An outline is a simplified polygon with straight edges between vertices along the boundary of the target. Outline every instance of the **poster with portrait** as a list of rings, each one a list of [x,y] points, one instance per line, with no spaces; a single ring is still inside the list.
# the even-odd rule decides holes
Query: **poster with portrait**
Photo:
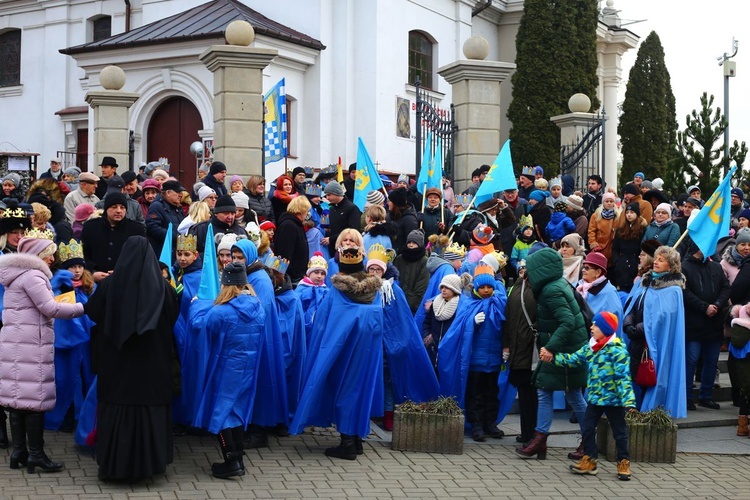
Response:
[[[397,97],[396,104],[396,133],[397,137],[406,138],[411,138],[410,121],[410,101],[405,98]]]

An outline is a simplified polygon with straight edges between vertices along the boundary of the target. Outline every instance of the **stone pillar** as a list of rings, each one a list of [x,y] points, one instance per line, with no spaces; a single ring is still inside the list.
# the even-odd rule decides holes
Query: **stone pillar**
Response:
[[[249,47],[255,36],[252,26],[245,21],[234,21],[228,25],[225,35],[229,45],[213,45],[198,57],[214,75],[214,160],[225,162],[230,173],[244,176],[253,175],[263,175],[263,137],[262,124],[264,115],[262,71],[279,53],[275,50]]]
[[[99,166],[104,156],[114,157],[120,167],[128,166],[129,150],[129,109],[141,94],[121,91],[125,83],[126,79],[124,71],[116,66],[107,66],[100,71],[99,80],[104,90],[100,91],[89,91],[84,98],[93,110],[93,165],[89,168],[99,175],[101,171]]]
[[[460,60],[439,68],[438,72],[452,87],[452,96],[458,130],[455,143],[455,189],[459,193],[471,184],[471,172],[483,164],[492,164],[500,151],[501,121],[501,83],[506,80],[517,66],[512,63],[484,60],[490,51],[487,41],[481,37],[475,36],[467,40],[463,48],[466,60]]]
[[[588,131],[600,118],[595,114],[589,112],[591,105],[591,100],[584,94],[579,93],[572,96],[568,102],[568,106],[571,112],[563,115],[554,116],[549,119],[561,129],[561,146],[577,145],[580,140]],[[585,188],[586,178],[577,172],[572,173],[579,188]]]

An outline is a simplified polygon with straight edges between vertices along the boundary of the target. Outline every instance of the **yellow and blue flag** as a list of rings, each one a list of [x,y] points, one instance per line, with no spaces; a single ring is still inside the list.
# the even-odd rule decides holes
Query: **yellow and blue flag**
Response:
[[[286,109],[285,78],[282,78],[264,97],[264,164],[275,162],[287,157],[287,118]]]
[[[354,204],[363,212],[367,195],[370,191],[384,189],[383,183],[361,138],[358,136],[357,168],[354,197]]]
[[[704,260],[715,253],[718,240],[729,234],[731,214],[731,189],[730,180],[737,168],[735,164],[731,169],[694,219],[687,226],[688,234],[704,256]]]
[[[438,138],[436,150],[434,157],[431,153],[432,132],[430,131],[426,140],[424,152],[422,158],[422,163],[416,187],[419,192],[423,194],[428,188],[436,188],[442,190],[443,163],[442,152],[442,139]]]
[[[507,140],[477,191],[474,200],[474,206],[477,206],[485,201],[491,199],[496,192],[512,189],[517,189],[517,183],[514,174],[511,153],[510,140]]]

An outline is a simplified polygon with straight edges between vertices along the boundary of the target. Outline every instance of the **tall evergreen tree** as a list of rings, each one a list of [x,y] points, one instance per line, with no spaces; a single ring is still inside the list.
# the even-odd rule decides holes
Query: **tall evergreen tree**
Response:
[[[513,97],[508,109],[508,117],[513,124],[510,133],[513,149],[513,157],[517,169],[522,165],[544,165],[546,174],[553,175],[559,171],[560,153],[560,132],[558,127],[550,121],[550,117],[568,112],[567,103],[572,95],[580,92],[590,96],[594,110],[600,106],[595,93],[598,86],[596,44],[596,35],[598,12],[596,0],[526,0],[516,40],[517,55],[516,59],[517,69],[512,77]]]
[[[671,87],[670,76],[664,60],[664,51],[658,35],[652,31],[640,46],[634,65],[630,71],[618,129],[622,146],[623,166],[620,175],[620,186],[631,181],[635,172],[642,171],[651,179],[665,176],[669,162],[676,157],[676,135],[678,126],[676,118],[675,100]]]

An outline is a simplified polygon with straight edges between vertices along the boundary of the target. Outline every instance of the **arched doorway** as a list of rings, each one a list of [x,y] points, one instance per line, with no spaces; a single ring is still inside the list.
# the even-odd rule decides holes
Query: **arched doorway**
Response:
[[[201,140],[198,132],[203,126],[199,111],[188,99],[178,96],[169,98],[160,104],[154,113],[149,124],[147,134],[147,154],[148,161],[154,161],[161,157],[169,158],[170,165],[170,174],[178,179],[184,187],[191,191],[196,179],[196,160],[189,149],[192,142]]]

